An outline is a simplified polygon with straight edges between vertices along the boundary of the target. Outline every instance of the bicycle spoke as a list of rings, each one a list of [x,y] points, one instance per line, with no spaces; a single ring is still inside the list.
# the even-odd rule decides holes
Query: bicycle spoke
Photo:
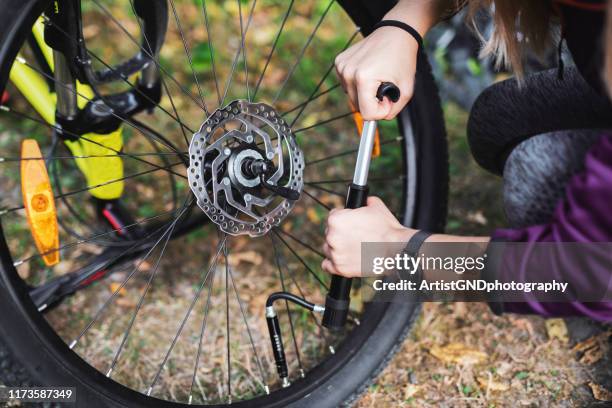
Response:
[[[65,130],[55,125],[50,124],[40,119],[35,118],[27,114],[10,108],[4,105],[0,105],[0,110],[10,113],[16,116],[21,117],[40,124],[49,128],[57,132],[62,132],[70,136],[82,139],[88,142],[106,149],[115,153],[119,156],[129,157],[152,166],[158,169],[163,169],[163,167],[152,162],[142,159],[136,154],[123,152],[110,147],[81,135],[76,134]],[[140,156],[151,155],[157,156],[168,155],[177,155],[182,156],[186,154],[185,152],[172,151],[174,152],[166,152],[154,153],[140,154]],[[175,175],[183,178],[187,178],[186,176],[169,169],[164,169]],[[72,156],[75,158],[79,158],[79,156]]]
[[[313,184],[306,182],[304,184],[312,187],[318,190],[334,195],[340,197],[345,198],[346,194],[337,192],[326,188],[316,184]]]
[[[275,105],[300,63],[308,48],[310,44],[314,38],[317,32],[335,1],[336,0],[330,0],[324,11],[320,17],[316,25],[308,37],[306,42],[300,52],[295,62],[291,68],[289,72],[285,78],[272,102],[272,105]]]
[[[275,51],[278,44],[279,40],[294,4],[295,0],[290,0],[290,3],[284,15],[279,29],[276,35],[271,49],[268,55],[263,69],[256,84],[256,86],[253,95],[253,99],[255,99],[272,57]]]
[[[230,329],[230,324],[229,301],[229,265],[227,261],[225,263],[225,290],[226,332],[226,345],[227,351],[226,355],[227,361],[227,380],[228,400],[228,404],[231,404],[232,400],[231,379],[231,352]],[[227,257],[227,252],[226,241],[224,241],[224,246],[223,248],[224,256]]]
[[[323,91],[322,91],[303,102],[286,111],[281,114],[281,116],[285,117],[287,115],[299,109],[303,106],[327,94],[340,87],[341,85],[340,83],[336,83],[336,84],[327,89]]]
[[[305,376],[304,368],[303,367],[295,333],[295,331],[292,314],[289,306],[289,302],[286,300],[284,300],[285,306],[289,320],[291,336],[295,351],[301,378]],[[271,240],[274,254],[275,261],[279,275],[281,283],[281,288],[283,292],[287,292],[283,271],[281,267],[277,246],[273,236],[269,235]]]
[[[203,315],[199,338],[198,342],[198,346],[194,368],[190,387],[188,403],[191,405],[193,398],[193,391],[195,383],[197,377],[197,373],[202,352],[202,346],[210,308],[210,304],[214,281],[216,274],[216,269],[215,269],[211,278],[211,281],[208,289],[207,298]]]
[[[123,281],[105,301],[102,305],[96,312],[94,316],[91,320],[73,341],[70,343],[69,348],[73,349],[80,340],[98,320],[104,311],[117,296],[119,293],[137,272],[142,264],[158,246],[165,236],[171,236],[171,232],[178,221],[187,210],[192,201],[189,204],[185,203],[179,215],[175,219],[149,235],[142,239],[140,243],[143,243],[164,227],[167,226],[164,232],[157,240],[148,251],[140,260]],[[131,248],[137,248],[138,243]],[[124,252],[127,253],[129,249]]]
[[[224,88],[222,100],[220,105],[222,106],[226,98],[233,79],[234,74],[240,54],[242,53],[243,43],[242,41],[241,44],[234,57],[228,79]],[[246,26],[243,33],[241,31],[241,37],[246,37],[248,30],[249,30],[257,0],[253,0]]]
[[[131,120],[133,125],[136,126],[139,131],[144,131],[143,135],[151,141],[151,140],[163,145],[176,152],[180,152],[170,141],[158,132],[152,128],[140,121],[136,119],[132,118]],[[186,167],[188,166],[187,158],[185,154],[181,156],[184,160]]]
[[[243,303],[238,291],[233,275],[233,273],[228,261],[229,253],[229,249],[225,250],[224,252],[225,262],[227,266],[233,289],[235,293],[236,299],[238,303],[242,317],[247,330],[247,334],[253,351],[255,356],[256,361],[261,377],[261,384],[268,395],[269,393],[269,388],[266,383],[265,376],[262,364],[253,339],[252,332],[245,313]]]
[[[71,191],[61,194],[55,195],[54,198],[55,200],[89,191],[101,187],[111,184],[135,178],[161,170],[165,170],[167,168],[175,167],[179,165],[183,164],[183,162],[178,162],[168,166],[148,170],[144,171],[120,178],[112,180],[102,183],[77,190]],[[22,204],[21,206],[15,207],[0,211],[0,216],[3,216],[9,213],[24,209],[26,207]]]
[[[147,391],[147,395],[150,395],[162,372],[188,320],[195,305],[199,299],[202,291],[203,290],[212,270],[216,268],[219,256],[222,249],[225,246],[226,238],[224,238],[223,242],[218,245],[217,251],[209,267],[201,281],[201,282],[196,291],[188,308],[167,351],[162,362],[159,366],[157,371],[151,384]]]
[[[154,216],[148,217],[125,226],[101,233],[96,234],[87,238],[70,242],[61,246],[47,251],[43,253],[38,253],[23,259],[18,260],[13,263],[13,267],[17,267],[36,258],[37,258],[79,245],[93,241],[101,237],[107,236],[118,232],[127,230],[134,227],[142,225],[145,223],[172,213],[177,213],[181,209],[175,209],[160,213]]]
[[[309,130],[322,126],[347,117],[352,115],[357,112],[353,111],[351,111],[340,115],[335,116],[331,118],[317,123],[313,125],[298,129],[292,132],[296,134]]]
[[[334,68],[336,62],[332,62],[324,75],[318,83],[314,90],[311,93],[308,98],[308,101],[303,104],[299,111],[294,118],[290,125],[292,128],[297,122],[311,101],[314,100],[313,98],[317,93]],[[361,30],[357,29],[347,42],[343,48],[342,51],[346,50],[349,47],[356,37]]]
[[[281,233],[292,239],[294,241],[298,243],[305,248],[316,254],[320,257],[324,259],[325,259],[325,255],[321,252],[317,250],[310,245],[308,244],[296,237],[292,234],[282,229],[278,229]]]
[[[120,344],[116,351],[112,362],[109,369],[105,375],[110,378],[114,369],[115,368],[120,356],[130,334],[138,314],[144,303],[145,298],[158,272],[161,261],[166,250],[176,224],[176,222],[171,226],[168,234],[162,247],[159,255],[155,263],[144,288],[134,311],[132,314],[130,321],[125,331]]]
[[[335,159],[341,157],[353,154],[358,152],[358,148],[355,148],[338,153],[334,154],[310,161],[306,162],[305,165],[306,167],[324,162]],[[387,140],[380,140],[380,146],[386,145],[392,143],[399,142],[403,140],[400,136],[396,138]]]
[[[213,42],[210,27],[207,8],[206,5],[206,0],[202,0],[202,8],[205,25],[207,34],[207,38],[209,50],[209,54],[211,59],[212,70],[213,78],[217,95],[218,100],[218,104],[221,105],[222,101],[215,64]]]
[[[318,282],[327,292],[329,289],[328,287],[321,279],[308,265],[303,259],[295,250],[295,249],[288,244],[285,239],[283,239],[278,232],[278,227],[271,230],[281,241],[290,251],[302,264],[306,269]]]
[[[21,57],[17,57],[16,61],[23,64],[31,69],[48,78],[58,85],[67,90],[73,94],[82,98],[89,102],[94,103],[93,99],[89,98],[81,93],[69,87],[64,84],[57,81],[54,77],[50,76],[29,63]],[[141,133],[146,137],[152,135],[147,135],[145,131],[140,127],[135,124],[136,120],[134,119],[129,120],[125,117],[120,116],[114,112],[112,108],[108,107],[108,113],[127,124],[131,127],[137,130]],[[171,145],[166,144],[166,146],[172,150],[176,151],[176,149]],[[154,136],[153,139],[157,140]]]
[[[104,252],[98,256],[91,260],[89,264],[77,270],[50,280],[30,290],[30,295],[35,303],[38,307],[39,313],[48,308],[49,300],[56,302],[61,300],[79,288],[90,279],[97,280],[93,278],[100,274],[100,279],[110,273],[105,269],[110,268],[124,256],[132,252],[138,252],[138,247],[144,244],[156,234],[172,223],[168,222],[167,224],[163,225],[128,248],[118,254],[114,255],[109,259],[103,259],[101,265],[96,264],[98,259],[105,256]],[[48,294],[44,297],[48,290],[52,290],[52,293]],[[59,293],[60,298],[53,297]],[[38,297],[41,293],[43,298]]]
[[[130,40],[132,42],[147,56],[148,56],[158,69],[162,72],[176,84],[186,96],[190,98],[193,102],[205,112],[206,112],[205,107],[199,103],[201,102],[190,92],[173,76],[158,62],[156,60],[153,55],[150,54],[129,32],[114,16],[110,11],[99,2],[99,0],[92,0],[96,5],[96,6],[102,10],[105,15],[111,19]]]
[[[309,314],[317,327],[318,331],[318,335],[325,339],[325,342],[328,343],[328,330],[324,329],[316,314],[312,311],[309,311]],[[291,281],[297,290],[300,296],[304,299],[308,298],[298,283],[295,276],[294,272],[289,274]],[[284,261],[280,263],[285,265],[286,269],[289,271],[286,261],[280,249],[276,249],[278,252],[279,260]]]
[[[198,93],[200,97],[205,112],[207,116],[211,116],[207,109],[202,90],[198,79],[194,69],[191,54],[185,38],[180,19],[176,10],[174,0],[169,0],[174,17],[181,39],[184,49],[185,53],[187,57],[191,72],[197,87]]]
[[[309,197],[317,203],[323,207],[328,211],[331,211],[332,209],[332,208],[321,201],[316,197],[307,191],[308,190],[303,189],[303,192]]]
[[[162,76],[160,79],[162,87],[164,88],[164,92],[168,95],[168,99],[180,125],[183,138],[187,147],[189,147],[190,143],[189,139],[185,131],[186,128],[193,135],[195,132],[184,124],[181,120],[173,98],[170,92],[166,82]]]
[[[239,13],[240,31],[241,35],[241,45],[245,75],[245,79],[247,99],[250,103],[251,100],[250,89],[249,85],[248,64],[246,53],[245,34],[243,26],[242,5],[242,0],[237,0],[238,7]]]

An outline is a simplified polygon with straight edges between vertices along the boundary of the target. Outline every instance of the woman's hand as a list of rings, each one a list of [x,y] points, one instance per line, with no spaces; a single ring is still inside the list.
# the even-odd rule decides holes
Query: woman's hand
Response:
[[[348,94],[352,105],[357,108],[365,120],[393,119],[409,101],[413,94],[418,45],[415,39],[409,34],[395,27],[381,27],[359,42],[337,56],[335,62],[336,70],[344,89]],[[386,98],[380,101],[376,98],[377,89],[382,82],[391,82],[397,85],[400,90],[401,95],[398,103],[393,103]]]
[[[418,46],[416,40],[408,33],[396,27],[381,27],[364,39],[337,56],[335,63],[338,76],[354,107],[358,109],[365,120],[393,119],[410,100],[413,95]],[[395,6],[384,16],[382,20],[398,20],[410,25],[423,37],[432,26],[437,22],[444,11],[453,7],[455,0],[399,0]],[[394,104],[386,99],[380,102],[376,99],[376,92],[381,82],[392,82],[399,87],[401,94],[400,100]]]
[[[322,264],[322,268],[329,273],[350,277],[361,276],[361,242],[407,242],[416,231],[402,226],[381,200],[376,197],[369,197],[366,207],[355,209],[335,209],[331,211],[327,221],[326,240],[323,250],[326,257]]]

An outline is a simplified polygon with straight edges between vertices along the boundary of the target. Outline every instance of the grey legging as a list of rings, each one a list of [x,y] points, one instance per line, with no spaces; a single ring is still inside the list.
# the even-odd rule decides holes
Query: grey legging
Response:
[[[520,87],[515,79],[500,82],[490,87],[481,94],[473,106],[468,124],[468,138],[474,158],[485,169],[504,176],[504,198],[505,210],[511,227],[520,227],[548,222],[559,199],[564,195],[564,188],[569,178],[583,167],[585,153],[601,134],[603,129],[612,129],[612,105],[609,100],[595,92],[582,78],[575,68],[567,68],[563,80],[558,79],[556,69],[528,76]]]
[[[524,141],[514,148],[506,160],[504,171],[504,208],[509,225],[516,228],[545,223],[549,221],[558,202],[564,195],[565,186],[570,178],[584,168],[584,159],[588,149],[601,137],[602,131],[596,130],[574,130],[548,133],[532,137]]]

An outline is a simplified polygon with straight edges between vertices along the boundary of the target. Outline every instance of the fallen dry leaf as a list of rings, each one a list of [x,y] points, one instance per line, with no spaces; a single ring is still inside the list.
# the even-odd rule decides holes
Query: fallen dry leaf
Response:
[[[573,352],[582,352],[597,345],[598,340],[597,336],[592,336],[585,340],[576,344],[572,349]]]
[[[110,285],[110,289],[111,293],[115,293],[118,289],[119,290],[118,295],[120,296],[124,296],[126,295],[126,291],[125,287],[122,287],[121,287],[121,284],[117,282],[112,282]],[[122,288],[120,289],[119,289],[120,287]]]
[[[238,266],[242,262],[247,262],[253,264],[257,266],[263,262],[263,258],[262,255],[255,251],[246,251],[238,253],[232,254],[228,259],[230,265],[234,267]]]
[[[546,328],[549,339],[557,339],[566,345],[569,341],[568,331],[564,320],[559,318],[557,319],[546,319],[545,324]]]
[[[71,271],[73,265],[72,261],[66,260],[59,262],[58,264],[53,267],[53,272],[55,276],[59,276],[64,275]]]
[[[477,379],[480,385],[484,388],[490,391],[497,391],[499,392],[506,391],[510,388],[509,384],[505,382],[501,382],[490,379],[491,378],[478,377]]]
[[[404,399],[406,400],[414,396],[420,391],[421,387],[421,386],[413,384],[408,384],[404,389]]]
[[[316,211],[313,207],[309,207],[307,211],[307,216],[310,221],[317,224],[320,222],[320,217]]]
[[[607,351],[607,347],[606,346],[608,337],[612,335],[610,332],[605,332],[600,334],[596,335],[576,344],[572,349],[573,352],[578,354],[578,359],[580,363],[587,365],[591,365],[601,360]]]
[[[583,355],[579,359],[579,363],[587,365],[592,365],[596,363],[601,360],[604,356],[604,350],[598,344],[594,347],[590,348],[585,351]]]
[[[17,268],[18,275],[19,275],[21,279],[28,279],[30,276],[30,262],[26,262],[22,264]]]
[[[439,346],[432,346],[429,351],[433,356],[442,361],[448,363],[454,363],[464,365],[470,365],[482,363],[487,360],[487,354],[476,349],[472,349],[461,343],[451,343],[446,346],[441,347]]]
[[[593,382],[589,382],[588,384],[591,389],[593,393],[594,398],[600,401],[612,401],[612,391],[610,391],[600,385]]]
[[[129,308],[133,308],[137,306],[136,305],[135,302],[127,297],[120,297],[116,299],[116,304],[121,307]]]

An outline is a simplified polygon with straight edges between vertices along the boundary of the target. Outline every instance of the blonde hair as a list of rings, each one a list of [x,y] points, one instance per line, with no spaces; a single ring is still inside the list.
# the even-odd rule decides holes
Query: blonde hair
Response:
[[[482,56],[493,55],[497,67],[504,67],[511,68],[520,80],[523,75],[522,59],[524,50],[528,48],[534,50],[537,54],[542,52],[550,43],[553,36],[551,26],[551,21],[554,15],[551,1],[541,0],[468,0],[460,3],[468,3],[468,18],[478,33],[475,23],[476,14],[482,9],[489,10],[492,15],[494,27],[490,38],[486,39],[481,36],[484,42],[484,46],[481,53]]]

